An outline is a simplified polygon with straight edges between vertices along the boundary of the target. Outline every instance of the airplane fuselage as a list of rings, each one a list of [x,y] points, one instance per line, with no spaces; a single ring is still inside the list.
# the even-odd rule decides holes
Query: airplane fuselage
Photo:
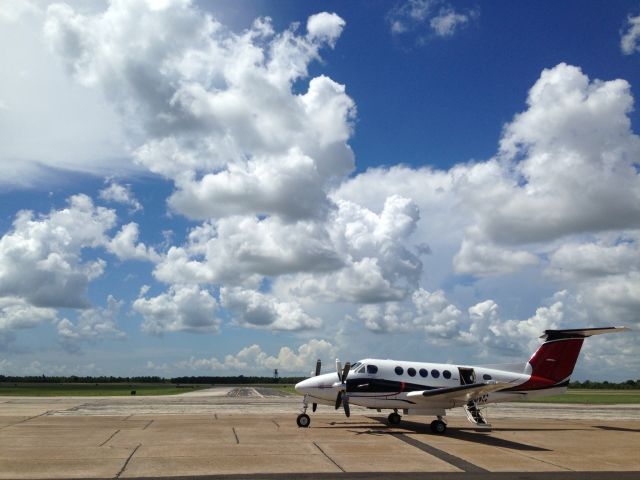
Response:
[[[546,330],[541,338],[545,340],[521,368],[498,368],[437,363],[428,363],[368,358],[342,368],[340,361],[336,359],[336,373],[321,374],[321,359],[316,363],[316,375],[297,384],[295,389],[304,396],[302,413],[297,418],[298,427],[309,427],[310,417],[306,414],[307,406],[311,402],[314,412],[318,403],[334,405],[336,409],[342,404],[346,417],[350,416],[350,404],[381,410],[390,409],[395,411],[388,416],[389,424],[396,424],[400,422],[399,410],[406,414],[426,414],[438,417],[431,424],[432,431],[443,434],[446,430],[446,423],[443,419],[448,409],[463,407],[470,422],[482,428],[490,427],[480,407],[485,404],[505,401],[524,400],[536,397],[561,394],[565,392],[585,338],[595,335],[627,331],[625,326],[555,330]]]
[[[541,396],[562,394],[566,391],[566,385],[554,384],[550,385],[524,386],[531,381],[531,376],[522,366],[523,374],[494,368],[448,364],[399,361],[387,359],[363,359],[353,364],[347,381],[347,391],[350,403],[369,408],[380,409],[407,409],[414,413],[427,412],[463,406],[467,403],[450,399],[434,399],[428,406],[415,402],[409,394],[414,392],[447,388],[478,382],[488,383],[493,382],[507,383],[513,386],[509,391],[492,392],[477,398],[478,403],[483,404],[504,401],[514,401]],[[308,396],[310,402],[333,405],[336,398],[336,386],[339,382],[338,374],[334,372],[311,377],[297,384],[295,389]]]

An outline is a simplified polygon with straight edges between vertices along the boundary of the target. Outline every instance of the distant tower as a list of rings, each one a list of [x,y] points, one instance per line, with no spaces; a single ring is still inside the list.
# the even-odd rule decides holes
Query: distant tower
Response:
[[[279,378],[278,369],[274,369],[274,374],[273,378],[277,380]]]

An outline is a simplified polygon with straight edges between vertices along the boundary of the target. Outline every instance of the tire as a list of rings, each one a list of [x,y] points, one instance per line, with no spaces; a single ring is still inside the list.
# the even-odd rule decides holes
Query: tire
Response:
[[[397,425],[399,424],[401,420],[401,416],[397,413],[393,412],[388,416],[388,423],[391,425]]]
[[[430,424],[431,430],[432,432],[438,434],[443,434],[446,432],[447,428],[446,424],[443,421],[439,420],[435,420]]]
[[[308,428],[310,424],[310,417],[306,414],[300,414],[297,418],[297,423],[298,427],[303,428]]]

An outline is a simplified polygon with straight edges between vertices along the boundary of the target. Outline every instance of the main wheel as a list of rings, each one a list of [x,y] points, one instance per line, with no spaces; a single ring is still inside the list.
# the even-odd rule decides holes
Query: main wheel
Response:
[[[399,424],[401,420],[401,416],[397,413],[396,412],[392,412],[388,417],[388,423],[391,425],[397,425]]]
[[[297,423],[298,427],[303,428],[305,428],[309,427],[310,423],[310,417],[306,414],[302,413],[304,414],[300,414],[297,418]]]
[[[446,431],[447,427],[445,423],[443,421],[439,420],[434,420],[430,425],[432,432],[438,434],[444,434]]]

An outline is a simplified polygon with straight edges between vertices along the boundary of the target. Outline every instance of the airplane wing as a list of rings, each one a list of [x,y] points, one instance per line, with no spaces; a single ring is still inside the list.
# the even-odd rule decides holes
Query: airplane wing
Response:
[[[490,382],[485,383],[478,383],[446,388],[439,388],[428,390],[409,392],[406,397],[418,404],[452,403],[458,405],[466,405],[469,401],[500,390],[512,386],[511,384],[503,382]]]

